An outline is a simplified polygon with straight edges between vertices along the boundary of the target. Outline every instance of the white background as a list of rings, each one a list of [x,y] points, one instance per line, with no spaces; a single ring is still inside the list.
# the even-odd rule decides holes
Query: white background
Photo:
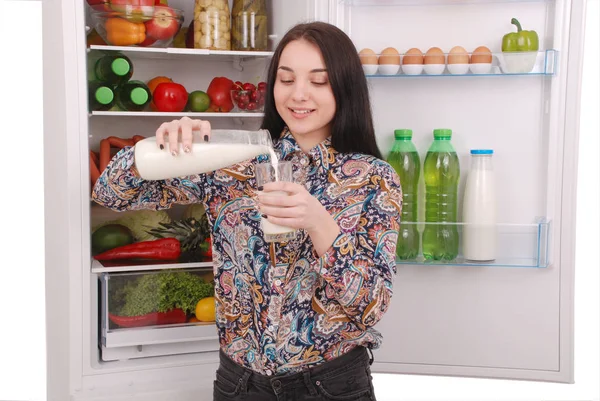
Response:
[[[0,240],[0,400],[45,400],[45,346],[44,277],[46,273],[44,268],[43,171],[43,140],[52,141],[51,133],[43,137],[41,1],[0,0],[0,35],[2,46],[0,53],[0,131],[3,152],[0,158],[0,208],[5,214],[0,223],[2,234]],[[598,113],[599,105],[599,0],[588,0],[588,11],[582,97],[578,194],[575,300],[575,385],[516,381],[397,375],[375,375],[375,384],[378,400],[596,400],[600,398],[599,381],[600,374],[599,285],[599,189],[600,129]]]

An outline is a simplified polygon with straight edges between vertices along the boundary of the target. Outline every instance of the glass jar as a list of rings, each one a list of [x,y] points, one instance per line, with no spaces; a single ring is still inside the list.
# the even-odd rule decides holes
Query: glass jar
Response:
[[[231,50],[231,17],[228,0],[195,0],[194,15],[194,48],[217,50]]]
[[[266,51],[268,46],[268,38],[267,25],[268,21],[266,4],[266,0],[234,0],[232,14],[232,50],[257,51]]]

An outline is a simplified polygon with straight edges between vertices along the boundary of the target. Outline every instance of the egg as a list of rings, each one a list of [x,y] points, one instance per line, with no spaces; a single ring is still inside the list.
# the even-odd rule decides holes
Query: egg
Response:
[[[448,57],[448,64],[469,64],[470,59],[466,49],[460,46],[454,46],[450,51]]]
[[[378,64],[378,58],[376,54],[373,50],[369,48],[364,48],[366,49],[362,49],[359,53],[361,64],[365,65],[369,65]]]
[[[480,46],[475,49],[472,54],[471,59],[471,64],[486,63],[492,63],[492,53],[489,48],[488,48],[484,46]]]
[[[427,52],[424,57],[424,64],[445,64],[445,57],[443,52],[440,48],[436,47],[431,47]]]
[[[410,48],[405,54],[402,60],[402,64],[405,65],[423,64],[423,53],[417,48]]]
[[[388,47],[383,50],[380,55],[379,60],[378,60],[380,65],[385,64],[401,65],[400,64],[400,55],[398,51],[394,48],[392,47]]]

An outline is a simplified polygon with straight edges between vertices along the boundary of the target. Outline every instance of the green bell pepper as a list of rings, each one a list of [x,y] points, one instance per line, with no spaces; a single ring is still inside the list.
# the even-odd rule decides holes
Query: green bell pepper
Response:
[[[516,18],[512,18],[511,23],[517,26],[518,31],[509,33],[504,35],[502,43],[502,52],[516,52],[539,51],[539,41],[538,34],[534,31],[523,31],[520,23]]]

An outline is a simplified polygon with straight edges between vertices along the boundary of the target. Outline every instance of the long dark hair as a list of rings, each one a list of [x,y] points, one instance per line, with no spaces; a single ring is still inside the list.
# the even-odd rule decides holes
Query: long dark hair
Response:
[[[281,54],[286,45],[292,41],[302,39],[314,44],[321,50],[336,103],[336,112],[332,121],[331,138],[333,148],[339,152],[347,153],[354,152],[371,155],[381,159],[381,155],[376,142],[366,77],[363,71],[357,51],[351,39],[341,30],[335,26],[324,22],[312,22],[299,24],[290,29],[280,41],[274,53],[269,67],[267,81],[267,89],[264,108],[265,113],[261,128],[269,130],[273,139],[278,139],[286,124],[276,110],[273,91]]]

